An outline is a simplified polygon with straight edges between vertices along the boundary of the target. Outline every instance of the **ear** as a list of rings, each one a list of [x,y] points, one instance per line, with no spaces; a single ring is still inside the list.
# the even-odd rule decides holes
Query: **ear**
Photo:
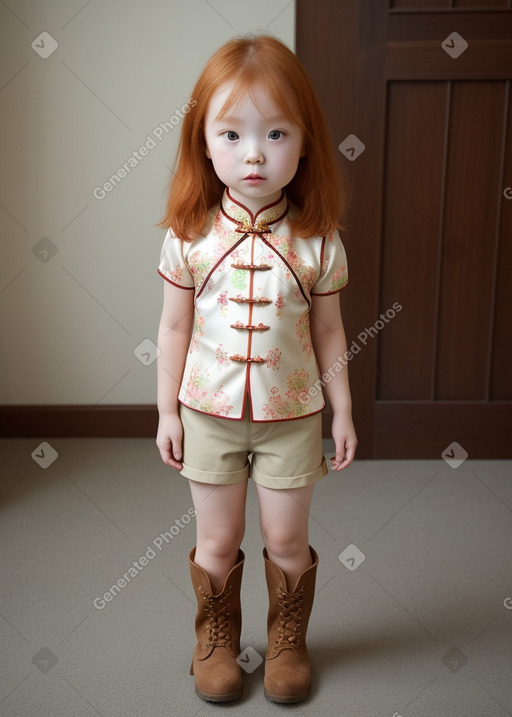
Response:
[[[207,143],[206,145],[206,141],[205,144],[205,151],[207,158],[211,159],[211,155]]]

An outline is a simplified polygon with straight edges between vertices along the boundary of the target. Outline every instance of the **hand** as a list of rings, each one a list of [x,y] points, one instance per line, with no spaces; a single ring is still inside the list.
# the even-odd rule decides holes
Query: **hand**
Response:
[[[182,460],[183,454],[182,444],[183,434],[183,429],[179,414],[164,414],[159,416],[159,422],[156,443],[159,449],[162,460],[165,464],[179,470],[183,468]]]
[[[332,433],[336,448],[336,454],[331,459],[331,466],[332,470],[337,471],[342,470],[350,465],[355,455],[356,446],[358,442],[351,416],[350,413],[334,414],[332,425]]]

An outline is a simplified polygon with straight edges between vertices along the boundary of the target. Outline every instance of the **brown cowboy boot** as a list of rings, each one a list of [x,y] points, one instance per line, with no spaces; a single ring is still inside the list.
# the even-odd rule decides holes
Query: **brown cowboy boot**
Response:
[[[267,624],[268,644],[265,666],[264,693],[269,700],[280,703],[296,703],[309,696],[311,688],[311,667],[306,644],[306,634],[313,603],[318,556],[314,549],[309,545],[313,564],[301,574],[293,591],[289,592],[286,577],[281,569],[269,560],[266,549],[263,550],[266,577],[269,596],[269,608]]]
[[[222,589],[218,595],[213,595],[209,577],[205,570],[194,562],[196,548],[194,546],[189,557],[189,562],[192,582],[198,605],[195,623],[195,629],[198,642],[194,652],[190,672],[195,678],[195,691],[202,698],[209,701],[218,702],[235,700],[242,695],[242,670],[236,659],[240,653],[241,613],[240,594],[243,566],[245,558],[243,551],[239,550],[237,562],[227,576]]]

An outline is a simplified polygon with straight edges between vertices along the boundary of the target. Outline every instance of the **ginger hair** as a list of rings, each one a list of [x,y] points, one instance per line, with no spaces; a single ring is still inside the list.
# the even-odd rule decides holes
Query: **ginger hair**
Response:
[[[221,46],[208,61],[194,88],[188,112],[183,119],[180,141],[169,189],[165,214],[157,226],[171,230],[177,237],[191,242],[204,228],[209,210],[221,199],[225,186],[216,175],[211,160],[207,157],[204,130],[204,122],[210,99],[225,83],[233,83],[233,88],[220,113],[220,118],[234,105],[241,96],[255,88],[264,89],[284,114],[299,125],[303,131],[305,154],[300,160],[295,176],[285,188],[288,199],[300,210],[290,218],[290,227],[293,234],[304,237],[328,235],[343,227],[342,221],[348,206],[348,186],[339,168],[326,123],[311,81],[297,57],[287,46],[272,36],[260,35],[234,39]]]

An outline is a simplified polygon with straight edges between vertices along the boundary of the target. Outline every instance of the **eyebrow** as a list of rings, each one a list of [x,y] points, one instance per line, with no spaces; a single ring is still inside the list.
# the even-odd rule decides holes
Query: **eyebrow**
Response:
[[[264,117],[264,120],[270,123],[291,122],[290,118],[285,115],[276,115],[268,118]],[[229,123],[231,122],[236,123],[236,122],[240,123],[244,121],[240,118],[235,116],[224,116],[220,118],[217,116],[213,121],[220,122],[224,122]]]

